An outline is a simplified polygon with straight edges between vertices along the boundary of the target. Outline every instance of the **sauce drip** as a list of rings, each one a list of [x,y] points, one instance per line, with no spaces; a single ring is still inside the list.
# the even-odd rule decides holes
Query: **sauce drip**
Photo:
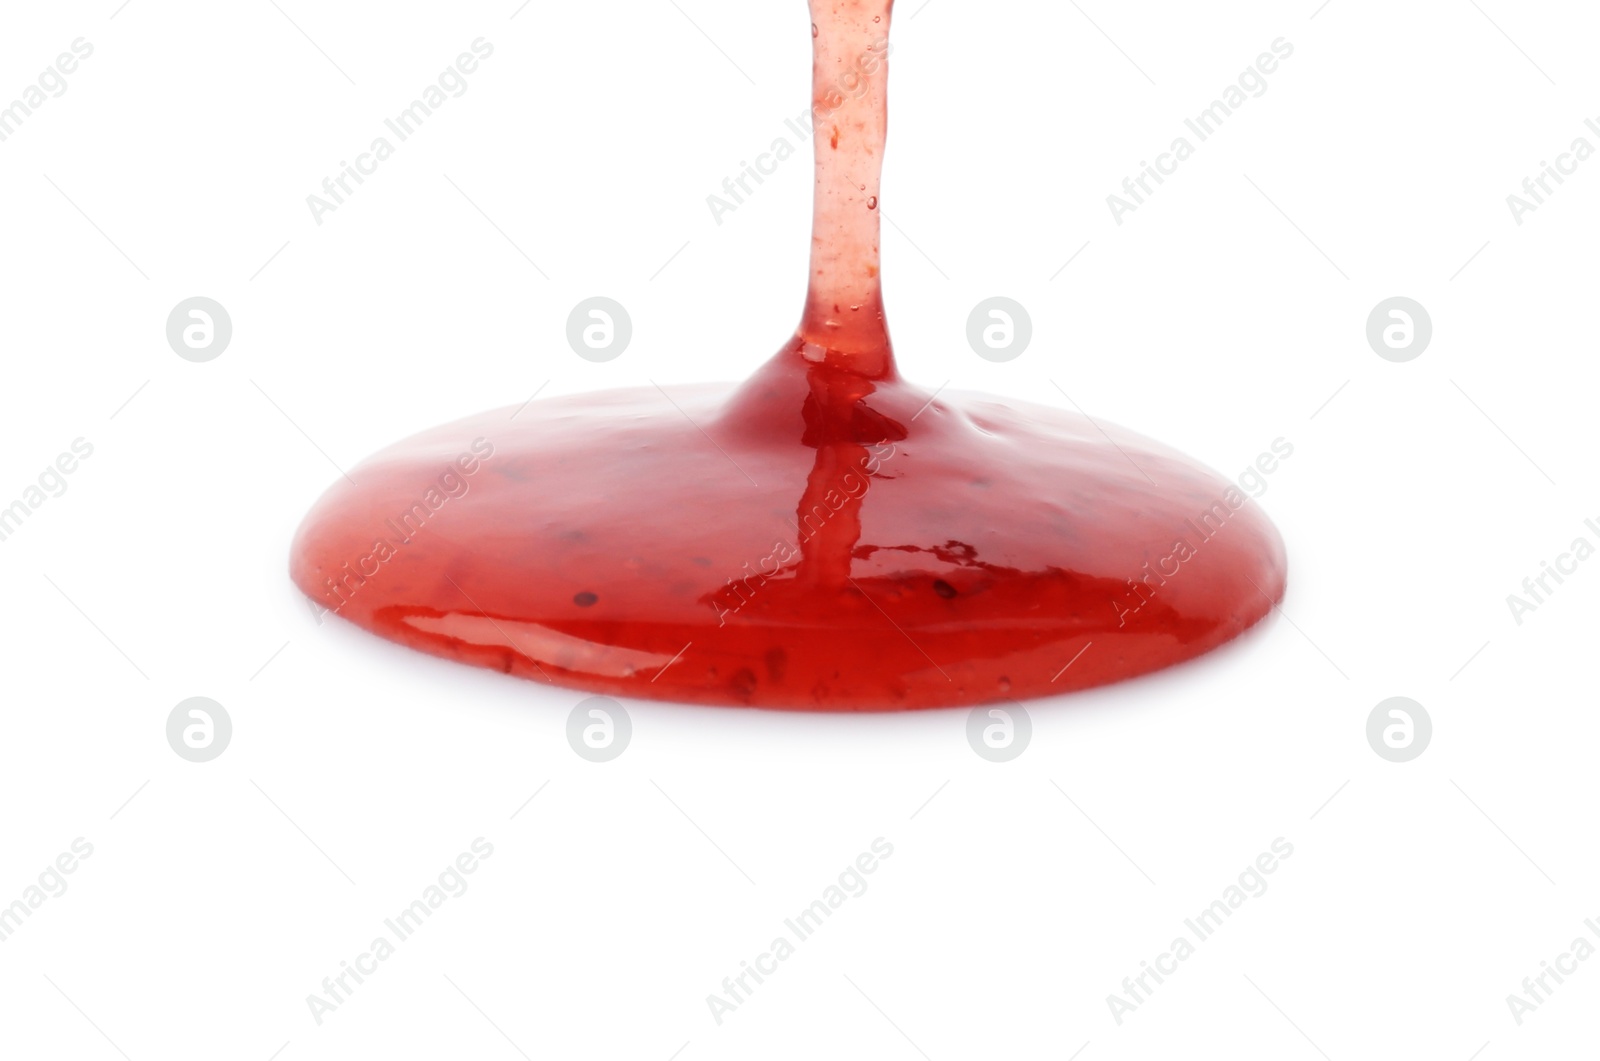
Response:
[[[975,704],[1086,688],[1162,668],[1219,646],[1261,619],[1283,595],[1287,560],[1275,528],[1231,483],[1173,450],[1115,426],[1047,407],[974,395],[929,394],[898,377],[882,304],[879,262],[879,184],[886,131],[887,42],[892,0],[812,0],[815,195],[809,290],[797,333],[743,385],[626,390],[550,399],[480,414],[395,444],[350,471],[308,513],[291,550],[291,577],[317,608],[413,648],[526,678],[617,695],[709,703],[820,710],[886,710]]]

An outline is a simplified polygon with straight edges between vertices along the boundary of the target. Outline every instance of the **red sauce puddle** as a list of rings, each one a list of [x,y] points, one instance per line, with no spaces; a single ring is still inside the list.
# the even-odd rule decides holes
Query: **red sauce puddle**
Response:
[[[820,710],[886,710],[961,705],[1076,690],[1164,668],[1227,642],[1264,616],[1285,591],[1286,557],[1276,529],[1230,482],[1164,445],[1060,409],[974,395],[930,394],[899,379],[884,319],[879,280],[878,184],[886,127],[887,34],[892,0],[812,0],[816,176],[810,288],[799,332],[744,385],[625,390],[554,399],[488,412],[420,434],[378,453],[333,486],[308,514],[292,546],[291,577],[318,606],[405,646],[532,679],[617,695],[709,703]]]

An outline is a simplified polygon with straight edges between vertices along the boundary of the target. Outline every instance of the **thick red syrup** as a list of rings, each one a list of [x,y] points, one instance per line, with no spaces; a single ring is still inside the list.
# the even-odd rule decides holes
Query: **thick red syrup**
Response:
[[[1111,425],[1043,406],[976,396],[930,395],[898,378],[884,320],[878,278],[878,182],[885,129],[886,47],[891,0],[812,0],[817,170],[811,287],[799,332],[745,384],[606,392],[508,407],[428,431],[376,454],[334,485],[306,517],[292,549],[291,576],[317,607],[416,649],[542,681],[620,695],[698,702],[823,710],[881,710],[960,705],[1068,691],[1146,673],[1198,655],[1232,638],[1265,615],[1285,590],[1285,551],[1273,526],[1231,483],[1171,449]]]

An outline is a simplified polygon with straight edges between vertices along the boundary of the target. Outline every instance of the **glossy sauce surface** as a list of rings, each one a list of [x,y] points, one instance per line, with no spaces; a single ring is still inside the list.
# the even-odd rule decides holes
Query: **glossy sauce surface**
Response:
[[[744,385],[614,391],[511,406],[431,430],[376,454],[334,485],[309,513],[292,547],[291,577],[320,608],[415,649],[541,681],[620,695],[710,703],[821,710],[884,710],[973,704],[1068,691],[1137,675],[1196,656],[1234,637],[1266,614],[1284,592],[1286,560],[1276,529],[1231,483],[1163,445],[1078,413],[977,395],[929,394],[899,379],[883,315],[878,266],[878,182],[885,128],[889,0],[813,0],[816,189],[811,286],[798,333]]]

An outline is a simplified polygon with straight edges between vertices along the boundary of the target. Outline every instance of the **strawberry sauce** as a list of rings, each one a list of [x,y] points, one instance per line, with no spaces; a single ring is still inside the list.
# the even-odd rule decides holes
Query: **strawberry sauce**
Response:
[[[425,432],[377,453],[332,486],[307,516],[292,547],[291,577],[317,608],[416,649],[544,682],[618,695],[708,703],[819,710],[887,710],[960,705],[1065,692],[1153,671],[1218,647],[1263,617],[1285,591],[1286,558],[1278,532],[1234,484],[1169,448],[1104,422],[1030,403],[942,392],[937,397],[899,379],[885,321],[879,279],[879,177],[886,131],[887,40],[892,0],[812,0],[816,176],[810,286],[798,332],[744,384],[615,391],[513,405]]]

